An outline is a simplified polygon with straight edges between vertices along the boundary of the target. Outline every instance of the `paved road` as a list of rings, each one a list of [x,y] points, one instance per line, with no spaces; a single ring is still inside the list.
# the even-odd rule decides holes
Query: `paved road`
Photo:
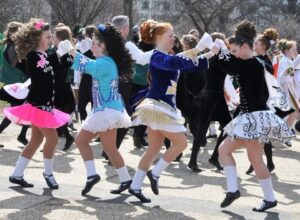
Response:
[[[144,192],[152,199],[152,203],[145,205],[140,204],[137,200],[126,192],[120,196],[110,194],[109,189],[117,187],[118,178],[114,169],[105,162],[101,155],[101,145],[93,142],[93,148],[95,153],[97,169],[103,180],[85,197],[80,196],[81,190],[85,183],[85,170],[83,162],[77,149],[73,146],[69,152],[61,151],[64,139],[61,139],[56,153],[54,170],[56,178],[60,186],[59,190],[52,191],[48,189],[42,176],[43,168],[42,152],[37,152],[25,173],[26,179],[35,184],[35,188],[23,189],[8,183],[8,177],[11,173],[21,150],[21,145],[15,140],[21,127],[13,125],[0,135],[0,142],[4,144],[5,148],[0,149],[0,219],[108,219],[170,219],[174,220],[181,219],[265,219],[269,220],[284,219],[300,219],[300,141],[293,141],[293,148],[287,148],[275,142],[274,157],[276,168],[272,176],[275,190],[279,205],[267,213],[256,213],[250,210],[260,201],[262,193],[254,175],[244,175],[249,164],[244,150],[239,150],[236,154],[242,197],[227,209],[222,210],[219,205],[224,197],[225,183],[224,173],[219,172],[207,163],[215,142],[211,140],[208,145],[199,155],[199,162],[204,171],[198,174],[193,173],[186,168],[190,153],[191,142],[185,151],[184,156],[180,163],[172,163],[163,174],[160,180],[160,196],[153,195],[149,186],[149,181],[145,179]],[[143,150],[134,149],[131,137],[128,136],[120,149],[130,170],[130,175],[133,176]]]

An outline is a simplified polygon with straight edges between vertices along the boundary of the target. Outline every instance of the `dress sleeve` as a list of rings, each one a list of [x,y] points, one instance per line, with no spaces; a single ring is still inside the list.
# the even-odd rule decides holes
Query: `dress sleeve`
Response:
[[[44,69],[46,67],[41,61],[41,56],[38,55],[40,54],[33,52],[32,52],[27,55],[27,65],[28,73],[30,77],[39,78],[43,78],[44,74],[45,76]],[[47,62],[47,60],[44,61]]]
[[[293,70],[289,64],[287,59],[285,57],[280,60],[278,68],[278,80],[281,84],[282,85],[286,83],[291,83],[293,77],[289,74],[293,72]]]
[[[117,69],[115,68],[114,67],[112,59],[99,59],[95,60],[91,59],[80,53],[77,53],[76,57],[74,58],[72,68],[73,70],[88,74],[92,76],[93,77],[98,78],[107,77],[107,75],[109,75],[113,74],[113,70],[114,72],[115,70],[117,75]]]
[[[78,52],[74,59],[72,67],[73,70],[75,70],[92,75],[92,77],[95,73],[96,67],[97,65],[96,60],[93,60]]]
[[[290,66],[289,65],[286,59],[284,58],[282,58],[279,63],[278,70],[278,77],[285,77],[283,76],[288,75],[288,70]]]
[[[150,59],[153,53],[153,50],[146,52],[144,52],[137,47],[136,45],[131,42],[127,42],[125,45],[125,46],[129,51],[130,54],[132,58],[135,62],[136,64],[145,65],[150,63]]]
[[[49,60],[51,64],[58,65],[62,66],[64,68],[68,68],[72,66],[73,62],[73,58],[68,54],[66,54],[62,56],[61,55],[60,59],[57,53],[52,53],[48,55],[48,60]]]
[[[229,50],[225,49],[221,49],[219,53],[215,56],[212,59],[210,65],[217,65],[225,72],[231,75],[238,75],[251,74],[264,69],[264,65],[263,61],[259,62],[257,58],[255,57],[245,60],[236,58],[233,54],[231,54]]]
[[[208,67],[208,61],[206,58],[202,57],[198,57],[198,63],[196,64],[190,59],[186,58],[182,56],[175,56],[169,55],[162,53],[158,52],[152,56],[151,61],[151,65],[155,67],[156,68],[167,71],[175,71],[190,72],[194,72],[200,70],[207,69]]]
[[[71,67],[73,63],[73,58],[68,54],[67,54],[61,57],[61,64],[65,67]]]

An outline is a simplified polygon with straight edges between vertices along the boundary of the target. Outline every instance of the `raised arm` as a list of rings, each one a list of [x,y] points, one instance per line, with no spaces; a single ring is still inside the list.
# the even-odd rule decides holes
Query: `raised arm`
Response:
[[[184,56],[174,56],[165,54],[158,51],[155,51],[151,59],[151,64],[153,67],[167,71],[176,71],[189,72],[208,68],[208,62],[207,58],[202,57],[198,57],[197,63],[193,62],[193,60],[188,58]]]
[[[72,67],[72,69],[78,71],[82,72],[92,75],[96,74],[95,73],[96,65],[96,61],[91,59],[90,59],[84,55],[80,53],[75,51],[74,53],[71,52],[73,57],[73,55],[75,55]]]
[[[135,62],[136,63],[141,65],[145,65],[150,63],[150,59],[153,53],[153,50],[146,52],[144,52],[137,47],[136,45],[129,41],[129,42],[126,43],[125,46],[129,51],[130,54],[132,58]]]
[[[210,65],[217,65],[225,72],[231,75],[234,75],[253,74],[258,71],[264,69],[263,61],[259,62],[259,60],[255,57],[247,59],[246,60],[237,58],[232,54],[231,54],[229,50],[225,49],[221,49],[219,53],[211,59],[211,61]]]

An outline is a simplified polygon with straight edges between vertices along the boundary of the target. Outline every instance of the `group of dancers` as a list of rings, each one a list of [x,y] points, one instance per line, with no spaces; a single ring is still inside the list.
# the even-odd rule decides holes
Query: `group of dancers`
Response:
[[[246,20],[239,23],[236,27],[234,36],[227,38],[221,33],[204,34],[200,41],[195,30],[179,39],[175,37],[173,27],[170,23],[147,20],[140,25],[139,30],[140,42],[127,41],[129,33],[129,20],[127,16],[120,15],[113,18],[112,22],[84,28],[77,28],[75,39],[70,28],[63,24],[58,24],[51,33],[49,24],[40,19],[32,19],[27,23],[10,22],[4,41],[3,55],[8,71],[2,68],[1,79],[6,85],[0,91],[1,99],[10,102],[11,106],[4,109],[5,123],[13,122],[23,126],[19,138],[25,146],[9,179],[10,182],[25,187],[34,187],[24,179],[24,171],[35,153],[45,139],[43,147],[44,167],[43,175],[48,186],[52,189],[59,189],[53,173],[53,159],[58,141],[58,133],[63,133],[67,139],[65,150],[69,148],[74,140],[70,134],[67,126],[77,102],[82,122],[80,130],[75,138],[75,143],[85,164],[87,179],[81,195],[86,195],[101,179],[95,168],[93,152],[89,144],[94,138],[100,138],[104,155],[116,170],[120,181],[118,188],[110,191],[114,194],[119,194],[126,190],[145,204],[152,201],[141,192],[146,175],[150,182],[154,195],[159,195],[159,180],[162,173],[172,161],[179,160],[187,145],[186,130],[188,125],[194,139],[191,156],[188,166],[193,172],[200,172],[197,162],[198,150],[206,145],[206,134],[212,122],[219,122],[221,131],[217,139],[215,148],[209,162],[226,173],[227,192],[221,204],[223,209],[240,197],[235,160],[232,153],[240,147],[246,147],[250,167],[247,173],[255,172],[263,192],[263,200],[253,211],[262,212],[277,205],[277,201],[274,194],[270,172],[275,168],[272,158],[272,141],[276,140],[289,144],[291,139],[295,138],[295,129],[299,131],[299,115],[300,79],[296,42],[284,39],[277,42],[278,32],[270,27],[257,36],[254,24]],[[137,147],[148,145],[141,158],[133,178],[129,175],[125,161],[118,150],[130,126],[134,128],[134,142]],[[68,78],[71,69],[74,73],[74,81],[78,86],[79,92],[74,98],[70,82]],[[163,144],[168,148],[155,165],[151,167]],[[277,45],[280,52],[274,56],[274,66],[270,58],[271,53]],[[27,143],[25,134],[30,125],[32,135]],[[86,115],[87,102],[93,103],[91,113]],[[263,160],[263,148],[267,157],[267,167]],[[144,139],[146,134],[148,143]]]

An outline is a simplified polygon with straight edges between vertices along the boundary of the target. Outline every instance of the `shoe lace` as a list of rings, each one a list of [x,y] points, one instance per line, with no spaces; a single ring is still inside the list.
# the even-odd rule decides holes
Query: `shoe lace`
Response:
[[[53,175],[47,177],[48,181],[52,184],[50,185],[58,185]]]
[[[258,210],[260,210],[264,208],[266,204],[264,200],[255,208]]]
[[[139,191],[138,191],[140,198],[144,200],[148,200],[147,199],[144,195],[141,190]]]

